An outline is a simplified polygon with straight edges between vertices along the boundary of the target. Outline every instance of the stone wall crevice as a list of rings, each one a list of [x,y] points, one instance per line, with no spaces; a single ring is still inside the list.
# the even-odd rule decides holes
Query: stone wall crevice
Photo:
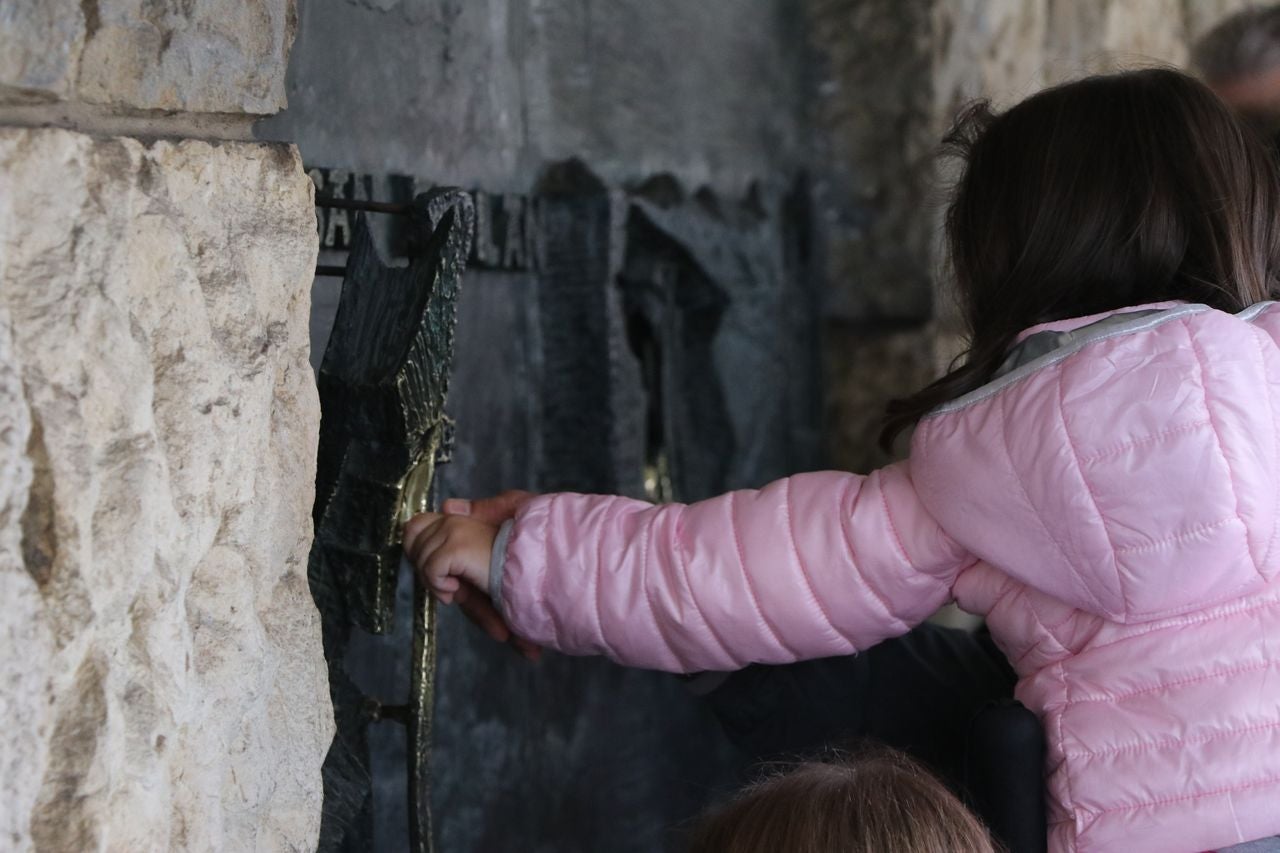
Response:
[[[76,671],[71,688],[59,700],[50,741],[48,765],[31,823],[31,839],[36,853],[52,853],[63,850],[90,850],[102,847],[105,840],[102,823],[95,814],[102,808],[101,789],[92,775],[107,725],[107,702],[104,690],[105,666],[100,657],[92,654],[84,659]]]
[[[54,498],[54,483],[49,464],[48,451],[43,439],[43,430],[39,421],[35,420],[32,424],[26,451],[31,464],[32,478],[26,508],[21,517],[20,525],[22,533],[21,548],[24,567],[41,588],[49,581],[58,553],[56,528],[52,509],[56,504]]]

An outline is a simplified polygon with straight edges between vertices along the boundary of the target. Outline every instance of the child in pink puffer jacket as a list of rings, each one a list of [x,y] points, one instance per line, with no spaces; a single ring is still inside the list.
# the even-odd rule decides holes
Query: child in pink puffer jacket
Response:
[[[438,597],[449,602],[464,586],[488,590],[514,633],[528,641],[576,654],[604,654],[626,664],[684,673],[849,654],[909,631],[949,599],[982,616],[1019,678],[1015,696],[1039,716],[1045,730],[1051,851],[1202,851],[1280,834],[1280,382],[1280,306],[1267,302],[1280,277],[1280,178],[1267,152],[1206,88],[1176,71],[1147,70],[1083,80],[1040,93],[998,116],[973,108],[949,138],[968,160],[946,217],[948,247],[972,343],[964,364],[892,409],[887,436],[914,425],[909,459],[866,475],[814,472],[690,505],[654,505],[618,497],[554,494],[533,498],[501,529],[466,517],[418,516],[405,527],[406,550]]]

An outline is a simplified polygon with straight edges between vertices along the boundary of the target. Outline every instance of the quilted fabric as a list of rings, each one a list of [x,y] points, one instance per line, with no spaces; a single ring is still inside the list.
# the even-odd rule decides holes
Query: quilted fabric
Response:
[[[1072,341],[931,414],[916,429],[910,459],[865,476],[828,472],[806,474],[695,504],[654,506],[625,498],[560,494],[536,498],[519,513],[509,541],[502,582],[504,612],[519,635],[569,653],[607,655],[626,664],[676,671],[737,668],[751,661],[776,662],[851,653],[910,629],[949,598],[982,615],[1019,675],[1018,698],[1041,716],[1049,740],[1050,847],[1055,851],[1200,851],[1280,833],[1280,597],[1278,532],[1280,469],[1280,310],[1265,302],[1237,316],[1194,305],[1140,306],[1140,316],[1089,334],[1090,317],[1047,326],[1050,330],[1080,329]]]

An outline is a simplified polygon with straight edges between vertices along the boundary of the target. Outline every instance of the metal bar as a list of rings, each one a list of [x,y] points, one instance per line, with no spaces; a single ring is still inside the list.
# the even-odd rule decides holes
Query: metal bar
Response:
[[[315,206],[319,207],[366,211],[402,215],[408,214],[412,208],[411,203],[398,203],[321,197],[317,196],[315,200]]]
[[[406,215],[412,210],[412,205],[408,203],[396,203],[322,197],[316,197],[315,202],[316,207],[384,213],[396,215]],[[315,277],[330,277],[345,278],[346,268],[342,266],[328,265],[317,265],[315,273]]]
[[[431,734],[435,684],[436,624],[433,602],[421,582],[416,583],[410,692],[406,704],[385,704],[362,693],[345,671],[354,627],[382,635],[392,627],[397,579],[404,556],[400,542],[402,522],[431,506],[435,463],[446,460],[451,429],[444,413],[457,317],[457,301],[475,224],[473,201],[462,191],[440,189],[418,196],[408,222],[417,233],[408,267],[387,267],[376,254],[366,215],[354,216],[346,282],[338,314],[319,370],[323,451],[317,456],[317,532],[309,564],[309,581],[323,621],[338,735],[322,770],[325,809],[319,849],[333,851],[349,842],[360,849],[369,848],[374,795],[370,757],[365,746],[365,730],[372,720],[391,720],[406,724],[408,776],[409,848],[413,853],[431,853],[432,832],[430,808]],[[343,268],[320,266],[316,274],[339,274]],[[400,322],[399,314],[411,308],[417,313]],[[371,351],[365,340],[375,340],[378,351]]]
[[[414,607],[413,654],[408,722],[406,731],[409,769],[408,791],[411,853],[430,853],[434,850],[431,808],[431,754],[436,672],[437,641],[435,601],[419,580],[415,585]]]

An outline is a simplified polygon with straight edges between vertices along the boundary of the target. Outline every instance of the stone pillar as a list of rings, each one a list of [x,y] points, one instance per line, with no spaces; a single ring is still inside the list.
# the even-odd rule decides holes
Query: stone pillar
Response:
[[[317,618],[306,582],[319,410],[308,360],[309,291],[317,246],[311,185],[292,146],[249,142],[253,117],[283,108],[283,79],[294,19],[293,0],[160,4],[129,0],[13,0],[0,17],[0,610],[0,848],[8,850],[295,850],[315,847],[320,817],[320,767],[333,732]]]
[[[837,467],[864,473],[890,460],[876,445],[886,401],[927,383],[933,374],[934,224],[929,214],[934,172],[934,11],[940,0],[807,0],[805,7],[820,78],[813,114],[820,155],[829,164],[830,176],[816,187],[819,205],[828,220],[823,224],[826,302],[824,309],[823,350],[825,385],[824,432],[827,458]]]

